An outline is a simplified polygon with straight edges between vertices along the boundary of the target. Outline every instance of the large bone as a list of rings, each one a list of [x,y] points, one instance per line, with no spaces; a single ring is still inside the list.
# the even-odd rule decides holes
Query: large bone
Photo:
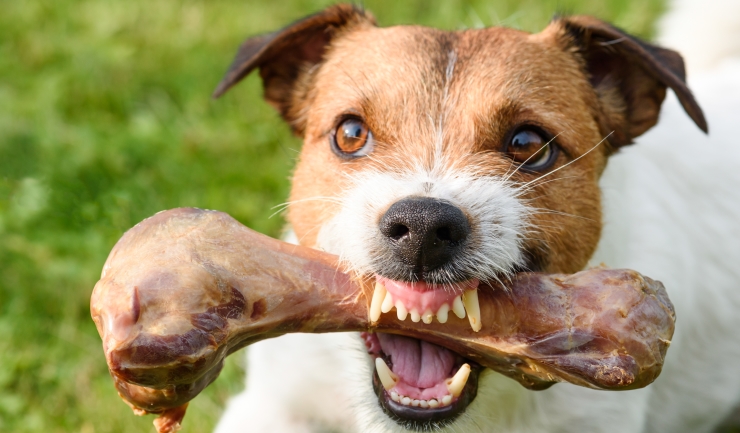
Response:
[[[186,208],[161,212],[130,229],[113,248],[91,297],[91,313],[103,341],[106,360],[120,395],[139,413],[160,413],[159,431],[175,431],[184,413],[184,406],[219,375],[225,356],[254,342],[294,332],[382,331],[418,337],[440,345],[507,376],[532,389],[542,389],[561,381],[598,389],[618,390],[645,387],[659,375],[674,328],[674,311],[662,284],[629,270],[593,269],[566,276],[522,272],[503,287],[480,287],[479,294],[483,329],[474,333],[467,320],[451,315],[447,324],[399,322],[393,314],[384,314],[376,324],[368,320],[372,285],[342,271],[336,256],[275,240],[248,229],[225,213]]]

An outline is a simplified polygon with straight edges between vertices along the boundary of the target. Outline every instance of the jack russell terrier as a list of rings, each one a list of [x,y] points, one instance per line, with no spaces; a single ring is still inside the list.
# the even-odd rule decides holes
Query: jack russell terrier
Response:
[[[446,322],[449,314],[467,318],[476,329],[477,291],[521,271],[572,273],[602,262],[612,267],[631,268],[664,281],[677,311],[677,329],[662,375],[648,388],[626,392],[602,392],[561,383],[543,391],[527,391],[515,381],[467,361],[463,355],[421,340],[388,334],[291,335],[250,347],[246,391],[231,401],[217,432],[491,432],[690,433],[710,432],[740,403],[740,197],[739,86],[724,83],[740,81],[739,64],[727,65],[724,78],[710,77],[696,85],[719,102],[708,111],[720,138],[708,143],[705,117],[686,84],[684,62],[676,52],[641,41],[604,22],[585,16],[558,17],[538,35],[501,27],[449,32],[419,26],[377,27],[372,15],[353,5],[336,5],[273,33],[246,40],[215,95],[221,95],[255,69],[263,79],[265,98],[305,142],[293,177],[288,219],[299,243],[337,254],[347,267],[377,280],[373,315],[394,314],[400,320]],[[630,145],[657,122],[668,87],[673,91],[664,115],[669,124],[637,145]],[[740,16],[738,6],[727,4],[726,14]],[[479,381],[461,392],[466,380]]]

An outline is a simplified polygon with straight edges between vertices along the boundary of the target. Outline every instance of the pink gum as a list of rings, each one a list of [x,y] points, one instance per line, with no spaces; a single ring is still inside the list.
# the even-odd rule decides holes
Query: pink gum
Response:
[[[454,298],[469,290],[476,289],[480,281],[476,280],[470,280],[452,285],[435,285],[422,282],[411,283],[395,281],[383,277],[377,276],[376,281],[382,284],[390,294],[394,304],[400,300],[409,312],[415,308],[418,313],[423,315],[426,311],[430,311],[435,315],[443,304],[447,304],[451,310]]]

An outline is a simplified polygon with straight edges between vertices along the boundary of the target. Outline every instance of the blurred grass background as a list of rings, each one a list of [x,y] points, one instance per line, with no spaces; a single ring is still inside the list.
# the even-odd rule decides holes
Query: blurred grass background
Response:
[[[152,417],[138,418],[119,400],[107,372],[100,341],[89,315],[89,296],[108,252],[126,229],[160,210],[187,205],[226,211],[251,228],[278,237],[284,222],[279,215],[270,219],[272,208],[287,199],[289,175],[300,145],[261,98],[260,80],[254,76],[217,102],[209,97],[241,41],[249,35],[272,30],[332,3],[320,0],[255,1],[251,0],[76,0],[1,0],[0,9],[0,432],[152,432]],[[365,6],[374,12],[382,25],[416,23],[452,29],[500,24],[538,32],[556,11],[594,14],[636,34],[648,38],[663,7],[662,0],[410,0],[387,2],[366,0]],[[244,372],[239,355],[231,357],[221,377],[190,405],[183,432],[211,431],[229,395],[241,390]]]

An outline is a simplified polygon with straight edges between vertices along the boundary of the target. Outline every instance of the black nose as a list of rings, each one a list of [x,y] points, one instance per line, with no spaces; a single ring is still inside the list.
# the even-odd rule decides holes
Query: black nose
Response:
[[[431,198],[423,197],[408,197],[393,204],[382,217],[379,223],[380,232],[389,240],[394,255],[416,275],[426,273],[447,263],[458,251],[471,231],[467,218],[460,209],[446,202]]]

